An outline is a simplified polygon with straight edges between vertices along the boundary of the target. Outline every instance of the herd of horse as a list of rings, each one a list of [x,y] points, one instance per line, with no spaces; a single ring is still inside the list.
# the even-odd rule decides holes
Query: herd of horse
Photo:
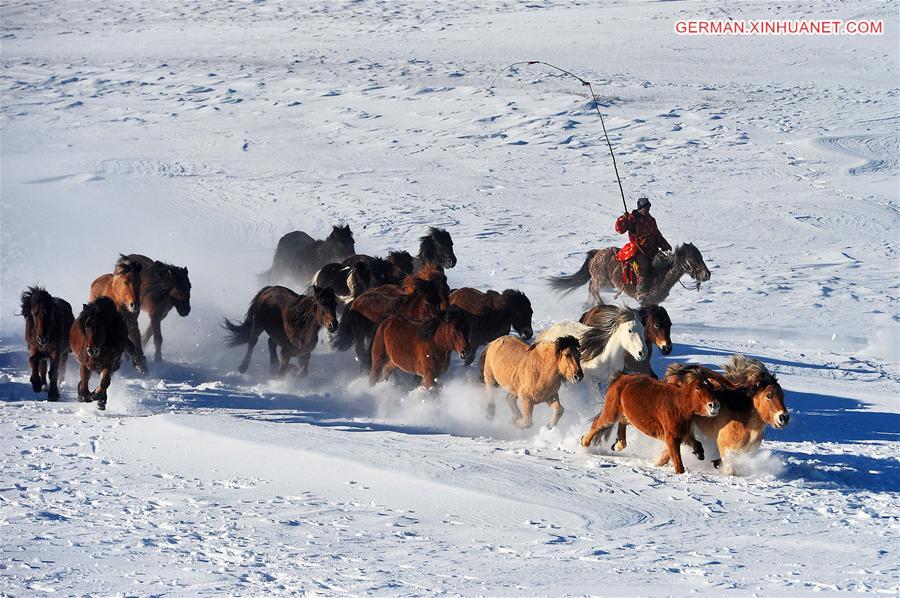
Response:
[[[397,250],[382,258],[357,253],[349,226],[334,226],[327,238],[318,240],[299,230],[279,239],[271,268],[259,276],[266,283],[253,298],[242,321],[224,320],[228,346],[247,346],[239,371],[245,374],[261,333],[267,333],[271,373],[280,377],[292,370],[304,377],[323,327],[336,351],[354,350],[360,367],[373,386],[398,370],[416,376],[421,387],[435,393],[456,352],[468,367],[481,351],[478,366],[487,397],[486,417],[494,418],[496,393],[504,392],[516,427],[531,428],[534,405],[546,402],[553,412],[547,427],[555,427],[564,413],[559,396],[560,385],[588,378],[605,398],[602,409],[580,441],[586,447],[617,433],[613,451],[625,449],[628,424],[667,445],[657,464],[672,462],[677,473],[685,471],[679,448],[685,443],[700,460],[710,451],[714,465],[733,472],[732,454],[757,450],[767,425],[780,428],[789,423],[783,390],[761,361],[734,354],[720,372],[696,365],[670,365],[660,380],[649,364],[654,346],[664,354],[672,352],[671,318],[660,304],[685,273],[694,279],[697,289],[711,274],[694,244],[684,244],[654,261],[652,283],[639,308],[603,304],[599,291],[614,288],[633,297],[635,290],[614,261],[616,248],[592,250],[577,273],[549,279],[557,291],[569,292],[587,283],[595,305],[576,320],[559,321],[539,333],[533,343],[533,308],[526,294],[512,288],[501,291],[449,287],[446,271],[458,264],[449,232],[433,227],[420,239],[417,254]],[[191,287],[187,269],[133,254],[120,256],[111,273],[99,275],[90,286],[89,299],[76,319],[69,303],[36,286],[26,289],[21,298],[33,391],[47,390],[48,401],[57,401],[69,352],[80,362],[79,401],[94,402],[105,410],[110,379],[126,355],[140,374],[149,373],[143,347],[154,338],[156,363],[162,360],[161,322],[173,308],[183,317],[189,315]],[[150,322],[142,336],[137,323],[141,311],[147,312]],[[92,372],[100,375],[99,387],[89,389]]]

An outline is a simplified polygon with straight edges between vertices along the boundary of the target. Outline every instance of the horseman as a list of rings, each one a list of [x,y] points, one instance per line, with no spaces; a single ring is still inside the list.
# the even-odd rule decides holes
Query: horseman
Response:
[[[637,209],[618,218],[615,224],[616,232],[620,234],[628,233],[630,242],[619,251],[618,257],[626,268],[630,264],[637,276],[636,292],[635,299],[640,301],[649,290],[652,273],[652,263],[654,258],[660,250],[665,251],[671,250],[671,246],[661,234],[658,229],[655,219],[649,214],[651,205],[649,198],[641,197],[637,203]]]

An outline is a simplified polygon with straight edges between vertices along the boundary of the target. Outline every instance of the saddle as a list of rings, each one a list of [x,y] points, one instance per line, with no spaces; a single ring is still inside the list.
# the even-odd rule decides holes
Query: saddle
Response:
[[[622,275],[624,284],[637,285],[638,279],[638,266],[635,257],[638,250],[634,243],[629,242],[620,249],[616,255],[616,259],[622,263]]]

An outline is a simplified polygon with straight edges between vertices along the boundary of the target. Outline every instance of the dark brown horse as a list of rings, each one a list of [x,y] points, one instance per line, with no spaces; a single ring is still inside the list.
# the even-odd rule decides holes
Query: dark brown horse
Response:
[[[355,242],[349,226],[336,224],[329,235],[323,240],[316,240],[303,231],[294,231],[282,236],[277,245],[271,268],[259,277],[265,281],[289,284],[304,289],[310,282],[314,274],[322,267],[327,264],[340,261],[355,254]]]
[[[428,269],[405,278],[403,285],[385,285],[367,290],[348,305],[341,319],[337,333],[333,340],[334,347],[342,352],[354,345],[361,368],[366,372],[370,369],[371,352],[368,343],[383,320],[392,315],[402,315],[413,319],[424,320],[446,309],[448,305],[445,278],[443,286],[433,270]],[[427,275],[424,279],[418,276],[423,273]]]
[[[139,254],[131,254],[125,258],[141,266],[141,309],[148,314],[150,321],[141,339],[142,348],[153,336],[155,348],[154,362],[162,362],[161,349],[162,341],[161,322],[174,307],[179,316],[186,317],[191,311],[190,299],[191,287],[187,268],[156,261]]]
[[[426,264],[432,264],[440,269],[456,267],[457,261],[453,248],[453,242],[449,233],[444,229],[430,227],[427,234],[420,238],[420,248],[418,254],[415,259],[415,270],[417,271]]]
[[[635,299],[636,283],[623,280],[623,263],[617,259],[618,247],[608,247],[603,249],[589,251],[583,265],[575,274],[550,278],[549,282],[554,289],[567,294],[590,281],[589,294],[595,303],[602,303],[601,290],[614,288]],[[690,275],[695,281],[696,288],[700,289],[700,283],[709,280],[711,275],[698,249],[691,243],[678,246],[672,253],[659,253],[653,261],[649,291],[640,300],[643,305],[660,304],[667,298],[672,288],[684,274]]]
[[[58,401],[59,395],[58,384],[64,382],[66,363],[70,349],[69,344],[69,336],[74,317],[70,304],[61,298],[52,297],[43,287],[33,286],[26,289],[21,296],[21,314],[25,320],[25,337],[29,352],[29,362],[31,369],[30,383],[35,394],[47,387],[48,393],[48,401]],[[48,384],[48,361],[49,363],[49,387]]]
[[[118,370],[123,352],[134,354],[135,348],[129,337],[129,332],[125,321],[115,303],[104,295],[88,304],[84,304],[82,311],[70,328],[70,344],[72,353],[80,363],[80,381],[78,387],[78,397],[80,402],[90,402],[96,399],[98,409],[105,410],[107,401],[107,390],[111,382],[112,373]],[[99,386],[92,392],[88,389],[92,372],[100,373],[101,377]]]
[[[148,374],[145,356],[142,349],[141,338],[138,326],[138,318],[141,308],[142,278],[141,274],[142,266],[140,262],[134,261],[121,254],[112,274],[104,274],[95,279],[91,285],[89,301],[93,301],[102,296],[111,299],[117,307],[126,324],[133,349],[129,351],[132,358],[133,365],[140,374]]]
[[[509,334],[511,327],[527,341],[533,336],[532,320],[533,312],[531,303],[525,294],[517,290],[507,289],[501,293],[491,290],[484,292],[468,287],[454,290],[450,295],[450,304],[464,310],[468,320],[470,341],[472,349],[464,362],[467,366],[473,363],[478,348],[487,344],[496,339]]]
[[[470,349],[467,318],[462,311],[454,307],[449,309],[423,322],[402,316],[390,316],[379,325],[374,335],[372,347],[372,369],[370,375],[370,386],[389,377],[394,370],[399,369],[421,377],[421,387],[430,390],[437,384],[439,379],[449,368],[452,352],[456,351],[463,359],[468,357]]]
[[[321,288],[333,288],[339,301],[345,304],[350,302],[366,290],[385,284],[401,284],[405,276],[413,273],[413,259],[408,252],[390,252],[387,258],[382,258],[359,254],[348,257],[342,261],[325,265],[314,275],[312,284]]]
[[[626,353],[624,365],[624,371],[629,372],[643,373],[658,378],[651,366],[651,358],[654,344],[665,355],[669,355],[672,349],[671,332],[672,322],[665,308],[658,305],[648,305],[639,309],[638,313],[644,328],[644,339],[647,350],[643,359],[639,360]],[[618,309],[614,306],[598,305],[584,312],[579,321],[583,324],[596,327],[603,318],[604,313]]]
[[[581,440],[582,447],[590,446],[598,434],[606,436],[615,424],[632,424],[646,435],[664,441],[676,472],[680,474],[685,472],[679,448],[690,432],[694,416],[713,417],[719,412],[720,405],[713,395],[712,385],[702,373],[694,372],[682,387],[662,382],[643,374],[620,374],[614,377],[607,391],[602,412],[595,418],[591,427]],[[624,437],[613,446],[614,451],[625,449]]]
[[[242,374],[247,371],[252,353],[261,333],[267,332],[271,371],[282,377],[286,373],[291,358],[296,356],[299,364],[298,375],[302,377],[307,374],[310,356],[318,341],[319,329],[325,327],[331,334],[337,330],[336,301],[333,290],[313,287],[311,296],[302,296],[283,286],[269,286],[260,290],[252,300],[243,321],[238,323],[225,319],[224,326],[229,332],[227,344],[232,347],[247,344],[247,350],[239,369]],[[281,347],[279,368],[277,351]]]

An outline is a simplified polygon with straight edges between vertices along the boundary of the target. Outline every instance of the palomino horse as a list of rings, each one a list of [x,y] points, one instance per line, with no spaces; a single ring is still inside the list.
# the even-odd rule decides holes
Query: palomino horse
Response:
[[[575,274],[550,278],[549,282],[554,289],[567,294],[590,281],[589,293],[594,302],[603,303],[600,294],[601,290],[614,288],[636,299],[636,286],[634,282],[623,280],[623,263],[617,259],[618,247],[608,247],[603,249],[589,251],[583,265]],[[691,243],[678,246],[672,253],[659,253],[653,262],[650,288],[640,300],[642,305],[660,304],[667,298],[672,288],[684,274],[690,275],[695,281],[695,285],[698,290],[701,282],[709,281],[711,274],[698,249]]]
[[[441,269],[455,267],[457,260],[453,248],[453,242],[450,234],[446,230],[433,227],[429,227],[428,234],[420,238],[420,246],[418,254],[414,260],[415,272],[427,264],[432,264]]]
[[[361,368],[366,371],[370,370],[371,354],[368,342],[373,336],[378,325],[390,315],[402,315],[413,319],[424,320],[448,308],[448,292],[446,280],[442,272],[429,265],[414,275],[405,278],[402,286],[392,285],[384,285],[367,290],[348,305],[341,318],[337,333],[333,340],[333,346],[340,351],[345,351],[354,345]]]
[[[605,438],[615,424],[632,424],[646,435],[664,441],[676,472],[680,474],[685,472],[680,452],[680,445],[690,432],[694,416],[713,417],[719,412],[720,405],[713,395],[713,387],[703,374],[695,372],[687,377],[683,386],[668,384],[643,374],[620,374],[613,378],[607,391],[602,412],[595,418],[591,427],[581,440],[582,446],[589,447],[600,432]],[[623,437],[612,448],[617,451],[623,450],[626,445]]]
[[[286,234],[278,241],[271,268],[259,276],[263,282],[274,282],[290,284],[303,288],[309,283],[315,272],[328,263],[337,262],[355,254],[355,244],[352,232],[349,226],[334,225],[326,240],[316,240],[303,231],[294,231]]]
[[[123,352],[128,352],[133,355],[136,349],[129,337],[129,333],[125,320],[113,301],[107,297],[101,296],[89,304],[84,304],[82,311],[70,328],[70,344],[72,352],[80,364],[80,381],[78,387],[78,397],[80,402],[90,402],[96,399],[98,409],[105,410],[107,401],[107,390],[111,382],[112,373],[118,370]],[[92,372],[100,373],[101,377],[99,386],[92,392],[88,389]]]
[[[671,332],[672,322],[665,308],[658,305],[650,305],[638,309],[639,317],[644,328],[644,338],[646,349],[644,357],[638,361],[629,354],[625,354],[624,371],[629,372],[643,373],[658,378],[651,366],[651,358],[654,344],[665,355],[669,355],[672,349]],[[594,325],[602,319],[601,315],[608,311],[611,306],[599,305],[590,309],[583,314],[579,320],[583,325]]]
[[[31,367],[31,376],[30,381],[34,392],[39,393],[44,387],[48,389],[47,401],[58,401],[59,395],[58,384],[64,382],[66,361],[70,351],[69,337],[74,318],[70,304],[61,298],[52,297],[43,287],[33,286],[26,289],[21,296],[21,314],[25,320],[25,337],[29,351],[29,363]],[[49,363],[49,387],[48,384],[48,361]]]
[[[302,377],[307,374],[310,356],[318,341],[319,329],[325,327],[331,334],[337,330],[336,301],[333,290],[313,287],[311,296],[302,296],[283,286],[268,286],[260,290],[252,300],[243,321],[238,323],[225,319],[224,326],[229,332],[227,343],[230,347],[248,344],[245,356],[238,369],[240,373],[245,373],[249,366],[251,356],[261,333],[267,332],[271,371],[280,377],[286,373],[291,357],[296,356],[299,363],[298,375]],[[279,368],[277,350],[281,347]]]
[[[472,349],[464,362],[467,366],[472,363],[479,348],[500,337],[509,334],[511,327],[527,341],[533,336],[532,320],[533,312],[531,304],[526,295],[519,290],[507,289],[501,293],[491,290],[484,292],[468,287],[454,290],[450,295],[450,304],[458,307],[464,311],[469,323],[469,333]]]
[[[99,297],[103,296],[112,300],[117,307],[126,324],[133,350],[130,350],[133,365],[139,373],[146,375],[148,371],[144,354],[142,349],[141,338],[138,326],[138,318],[141,307],[142,279],[141,273],[142,267],[141,263],[134,261],[121,254],[112,274],[104,274],[95,279],[91,285],[89,301],[93,301]]]
[[[489,343],[481,356],[480,365],[489,400],[486,416],[491,420],[495,415],[494,387],[498,385],[508,392],[506,398],[513,415],[512,421],[518,428],[529,428],[533,425],[532,416],[534,404],[547,402],[554,412],[546,428],[552,429],[558,422],[564,412],[557,393],[563,381],[579,382],[584,376],[581,366],[578,340],[572,336],[565,336],[549,342],[537,342],[531,345],[513,336],[504,336]]]
[[[626,353],[638,360],[642,359],[646,353],[644,341],[644,329],[636,310],[626,307],[602,306],[604,310],[599,310],[593,319],[593,325],[588,326],[569,320],[558,322],[539,334],[538,341],[549,341],[568,335],[578,337],[581,354],[581,364],[586,376],[597,382],[601,395],[604,387],[615,373],[623,369]]]
[[[370,375],[370,385],[376,384],[379,380],[387,379],[394,370],[399,369],[421,377],[421,386],[428,390],[433,389],[442,375],[449,369],[451,356],[455,350],[464,360],[470,352],[467,318],[459,308],[451,307],[445,311],[423,322],[400,316],[387,317],[377,328],[372,345],[372,369]]]
[[[161,322],[174,307],[179,316],[186,317],[191,311],[190,299],[191,285],[188,275],[188,269],[153,260],[140,254],[131,254],[125,258],[141,265],[141,309],[148,314],[150,322],[141,339],[142,348],[153,337],[155,349],[154,362],[162,362],[161,349],[162,341]]]
[[[714,450],[709,453],[716,468],[723,464],[726,475],[734,475],[734,466],[730,456],[737,453],[753,453],[757,451],[763,439],[765,429],[768,424],[778,429],[786,426],[790,417],[784,402],[784,393],[777,380],[759,360],[748,358],[742,355],[735,355],[723,366],[724,376],[701,366],[691,365],[687,366],[673,365],[666,370],[665,382],[682,385],[692,370],[702,371],[713,383],[715,396],[723,406],[717,415],[711,418],[695,418],[694,425],[711,444]],[[669,459],[665,453],[660,456],[658,463],[665,464]],[[686,442],[696,442],[691,434]]]
[[[336,262],[325,265],[314,275],[312,284],[321,288],[333,288],[338,300],[345,305],[368,289],[387,284],[401,284],[405,276],[413,273],[413,258],[408,252],[402,251],[389,252],[387,259],[360,254],[352,255],[340,262]]]

